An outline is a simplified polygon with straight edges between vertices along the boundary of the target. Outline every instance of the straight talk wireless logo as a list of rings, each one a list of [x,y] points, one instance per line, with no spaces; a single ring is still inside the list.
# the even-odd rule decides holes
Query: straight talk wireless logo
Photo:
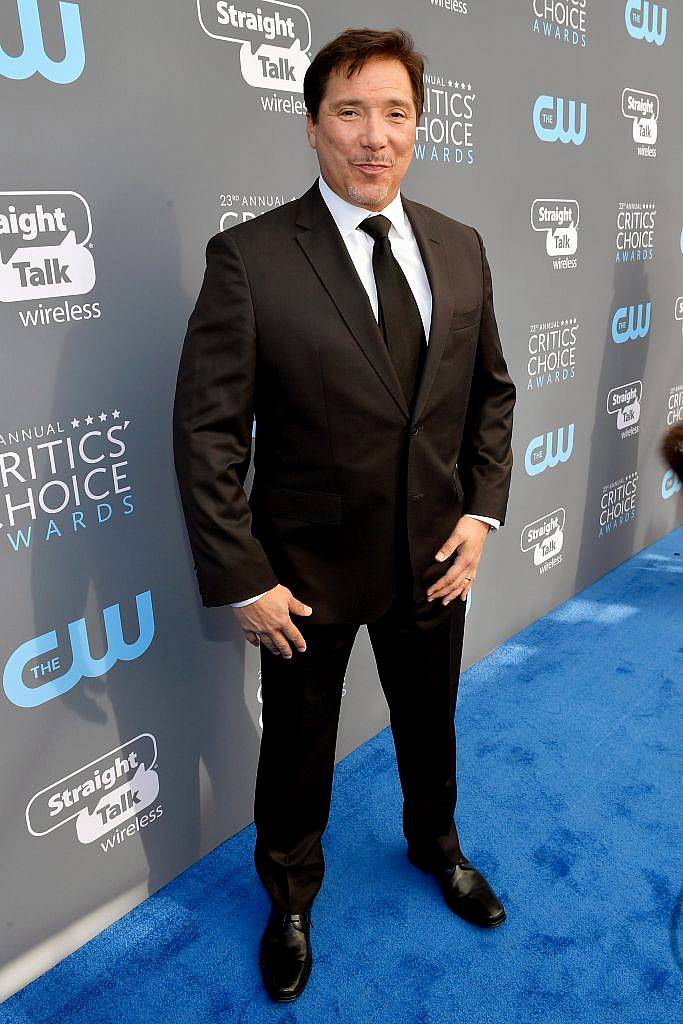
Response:
[[[149,733],[143,733],[46,787],[31,797],[25,812],[27,828],[31,836],[43,838],[73,821],[77,840],[86,846],[98,842],[102,852],[110,852],[160,818],[163,813],[163,804],[156,803],[160,789],[157,769],[157,746],[155,737]]]
[[[467,15],[469,12],[469,7],[468,0],[426,0],[430,7],[439,9],[448,15]]]
[[[544,236],[546,255],[551,258],[553,270],[576,269],[578,262],[576,256],[578,248],[578,230],[580,215],[579,203],[574,200],[538,199],[533,201],[531,208],[531,225],[533,230]]]
[[[607,394],[607,415],[613,417],[616,428],[621,438],[625,439],[638,434],[640,429],[639,424],[642,403],[643,389],[643,383],[640,379],[611,389]]]
[[[261,96],[262,110],[270,112],[305,115],[305,103],[291,94],[302,94],[304,75],[310,63],[311,27],[308,15],[301,6],[281,0],[261,0],[257,3],[248,0],[232,3],[227,0],[196,0],[198,18],[202,29],[212,39],[238,44],[239,50],[239,64],[244,81],[253,88],[271,91],[271,96]]]
[[[657,154],[658,124],[660,108],[658,95],[640,90],[626,87],[622,93],[622,116],[632,122],[632,138],[635,145],[635,154],[640,157],[655,158]]]
[[[0,303],[38,303],[31,308],[26,306],[17,313],[23,327],[35,327],[97,319],[101,316],[100,303],[49,303],[44,301],[84,295],[93,290],[96,278],[92,249],[92,221],[90,209],[85,199],[76,192],[29,192],[0,192]]]
[[[532,553],[534,566],[538,569],[539,575],[543,575],[550,570],[561,564],[566,520],[566,510],[561,507],[527,525],[522,529],[520,546],[523,553]]]

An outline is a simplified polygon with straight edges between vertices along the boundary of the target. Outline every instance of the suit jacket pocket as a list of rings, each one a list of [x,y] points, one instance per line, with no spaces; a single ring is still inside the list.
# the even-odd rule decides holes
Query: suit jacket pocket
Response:
[[[457,312],[452,317],[449,329],[450,331],[461,329],[478,323],[481,317],[481,303],[475,307],[467,311]]]
[[[342,518],[342,495],[333,493],[306,491],[265,484],[260,484],[258,490],[258,495],[254,495],[257,504],[264,512],[289,518],[300,519],[313,523],[328,524],[340,523]]]

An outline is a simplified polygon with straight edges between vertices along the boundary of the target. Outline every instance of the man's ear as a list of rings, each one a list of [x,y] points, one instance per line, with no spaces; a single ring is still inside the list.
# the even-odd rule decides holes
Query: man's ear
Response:
[[[316,126],[310,112],[306,110],[306,130],[309,144],[311,148],[316,149]]]

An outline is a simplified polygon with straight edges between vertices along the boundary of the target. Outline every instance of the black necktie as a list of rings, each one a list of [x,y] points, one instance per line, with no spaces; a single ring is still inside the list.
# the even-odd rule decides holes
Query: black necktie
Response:
[[[409,407],[412,412],[423,363],[428,348],[421,316],[413,294],[399,263],[394,256],[388,236],[391,221],[380,213],[367,218],[358,226],[374,239],[372,262],[378,297],[379,315],[378,320],[390,355],[394,364]]]

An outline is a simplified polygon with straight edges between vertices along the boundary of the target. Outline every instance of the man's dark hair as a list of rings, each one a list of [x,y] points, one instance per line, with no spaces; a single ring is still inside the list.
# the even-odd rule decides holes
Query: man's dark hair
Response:
[[[304,98],[306,107],[314,122],[317,122],[320,106],[330,74],[334,72],[345,73],[348,78],[371,58],[398,59],[404,66],[409,76],[418,122],[422,113],[424,101],[424,56],[415,50],[412,36],[406,31],[398,28],[386,31],[363,28],[346,30],[329,42],[317,53],[306,71],[304,79]]]
[[[664,459],[668,465],[679,478],[683,481],[683,422],[675,425],[665,434],[660,443],[660,451]]]

